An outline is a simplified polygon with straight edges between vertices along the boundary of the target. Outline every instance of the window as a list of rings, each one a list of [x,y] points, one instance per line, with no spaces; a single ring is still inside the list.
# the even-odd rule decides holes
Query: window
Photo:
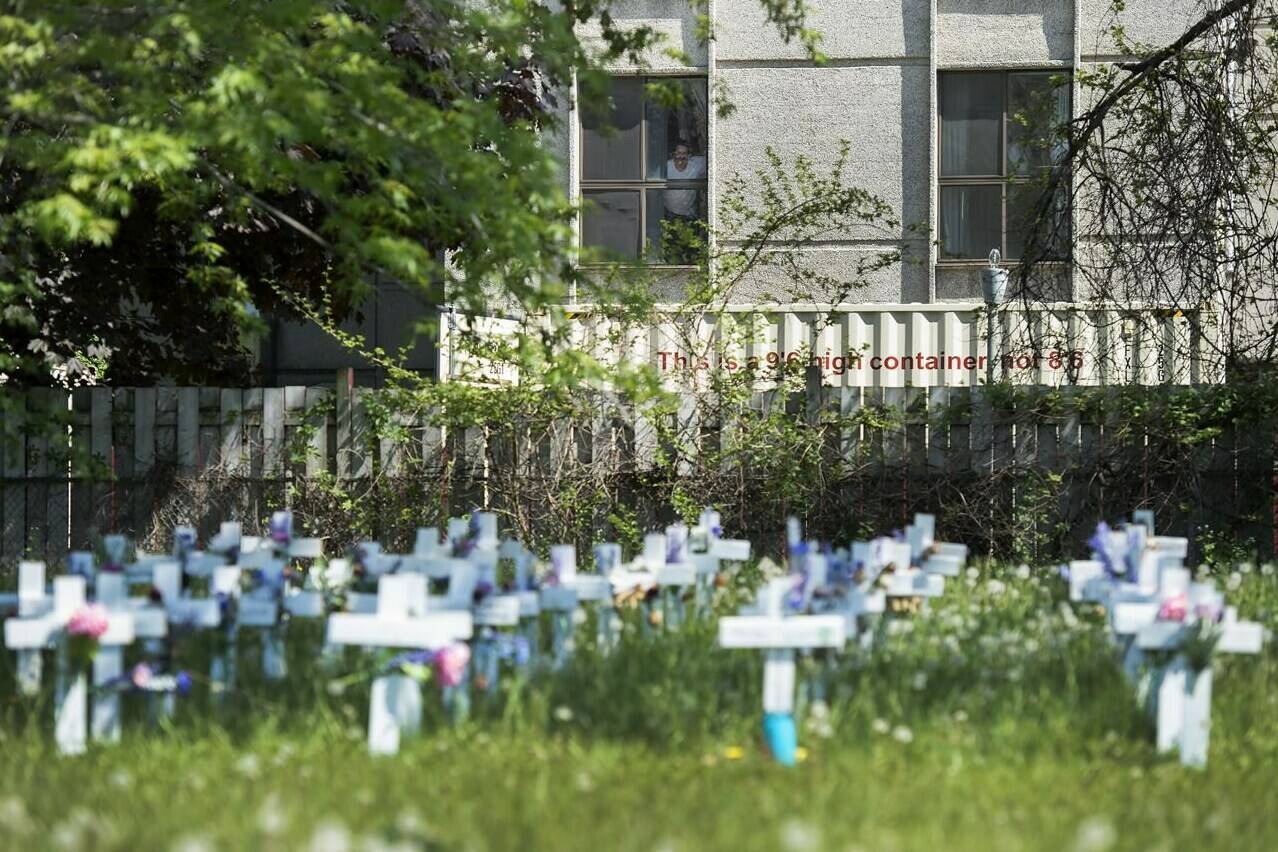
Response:
[[[940,132],[940,192],[941,260],[948,261],[983,259],[996,247],[1005,259],[1020,259],[1024,254],[1026,235],[1044,191],[1044,185],[1053,164],[1059,161],[1065,149],[1058,130],[1070,117],[1069,86],[1056,84],[1054,72],[950,72],[939,76]],[[1068,254],[1068,203],[1064,191],[1052,206],[1054,217],[1047,233],[1040,235],[1048,258],[1065,258]]]
[[[644,259],[656,263],[685,265],[697,262],[697,250],[689,241],[705,229],[708,144],[706,78],[661,78],[619,77],[612,80],[612,110],[583,106],[581,113],[581,161],[580,184],[583,206],[580,234],[583,246],[595,248],[608,259],[622,261]],[[648,83],[660,83],[660,90],[649,92]],[[675,91],[682,97],[668,96]]]

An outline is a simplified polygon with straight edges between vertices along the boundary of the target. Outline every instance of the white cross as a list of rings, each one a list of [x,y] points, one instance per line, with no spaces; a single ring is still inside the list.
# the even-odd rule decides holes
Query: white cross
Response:
[[[1223,598],[1211,583],[1192,583],[1189,571],[1182,566],[1189,548],[1187,539],[1154,536],[1152,512],[1135,512],[1133,525],[1111,533],[1106,545],[1112,557],[1122,556],[1122,578],[1107,577],[1100,558],[1070,563],[1070,599],[1100,602],[1108,612],[1110,628],[1123,657],[1124,672],[1135,685],[1139,702],[1148,706],[1157,724],[1157,749],[1162,754],[1178,747],[1182,764],[1200,768],[1206,765],[1210,722],[1211,666],[1195,670],[1186,656],[1187,646],[1201,629],[1217,632],[1215,652],[1257,654],[1263,645],[1264,631],[1260,624],[1238,621],[1235,608],[1224,606]],[[1147,664],[1151,652],[1170,657],[1150,668]],[[1220,625],[1210,624],[1212,612],[1223,615]],[[1208,625],[1201,624],[1199,614],[1208,614]]]
[[[55,738],[60,754],[80,754],[86,750],[88,737],[88,685],[85,671],[72,668],[68,657],[66,627],[69,620],[86,602],[86,580],[80,576],[54,578],[52,607],[41,614],[10,619],[4,623],[6,646],[12,649],[38,651],[56,642],[58,651],[58,669],[55,696]],[[134,641],[133,620],[128,614],[108,611],[108,630],[98,639],[100,647],[118,647]]]
[[[842,615],[784,615],[784,600],[794,587],[794,578],[781,578],[770,582],[762,589],[753,614],[725,617],[719,621],[719,643],[721,647],[762,649],[765,653],[763,703],[765,718],[765,735],[776,759],[787,766],[794,762],[793,716],[795,683],[795,656],[797,649],[842,648],[846,638],[846,621]],[[776,735],[768,717],[777,717],[781,728],[789,734],[789,741]]]
[[[469,639],[474,628],[470,611],[427,611],[426,577],[419,574],[394,574],[381,577],[378,582],[376,613],[335,613],[329,616],[326,641],[332,645],[348,645],[422,650],[440,648],[460,640]],[[376,755],[397,753],[402,736],[415,733],[420,729],[422,702],[420,686],[415,679],[403,674],[385,674],[374,680],[370,702],[369,750]]]

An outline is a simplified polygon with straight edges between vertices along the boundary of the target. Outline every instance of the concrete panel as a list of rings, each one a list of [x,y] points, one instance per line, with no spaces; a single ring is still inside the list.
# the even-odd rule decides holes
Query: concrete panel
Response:
[[[846,293],[801,288],[785,274],[784,267],[766,267],[741,282],[732,294],[731,303],[746,304],[760,302],[789,303],[827,303],[842,299],[842,303],[907,303],[928,301],[928,278],[926,264],[918,259],[926,256],[926,243],[920,243],[912,246],[905,260],[875,272],[868,276],[864,286]],[[835,279],[855,279],[858,262],[873,260],[885,247],[818,247],[804,253],[803,263],[818,274]]]
[[[1112,0],[1081,0],[1080,41],[1082,54],[1085,59],[1094,56],[1105,57],[1115,54],[1116,46],[1111,30],[1117,21],[1123,26],[1127,40],[1162,47],[1174,41],[1203,15],[1203,4],[1198,0],[1126,0],[1125,10],[1116,17],[1112,9]]]
[[[645,63],[653,70],[670,70],[694,67],[704,68],[707,64],[707,50],[705,45],[698,42],[696,32],[697,14],[685,0],[620,0],[610,10],[614,22],[622,29],[649,28],[662,36],[662,40],[644,55]],[[587,43],[602,45],[597,22],[582,25],[580,32]],[[633,72],[637,69],[627,64],[617,68]],[[681,53],[683,56],[670,56],[670,52]]]
[[[810,3],[809,26],[822,34],[821,50],[830,60],[877,58],[914,57],[926,62],[928,51],[930,3],[926,0],[859,0],[854,5],[842,0],[816,0]],[[717,62],[801,60],[807,56],[802,46],[796,42],[786,44],[774,25],[767,23],[759,0],[716,0]]]
[[[836,158],[842,138],[854,143],[844,179],[847,184],[861,187],[887,201],[906,225],[928,222],[928,172],[929,140],[929,78],[927,66],[884,66],[821,68],[724,68],[720,74],[730,86],[737,109],[733,116],[719,122],[714,144],[721,198],[725,183],[735,172],[752,184],[754,171],[767,168],[766,147],[772,145],[784,163],[792,163],[800,153],[812,160],[818,171],[827,171]],[[845,240],[882,240],[900,238],[878,228],[862,227],[838,236]]]
[[[937,264],[935,268],[936,282],[936,301],[941,302],[967,302],[983,300],[981,273],[984,264],[965,265],[947,264]],[[1041,267],[1035,275],[1029,301],[1031,305],[1046,302],[1068,301],[1071,297],[1070,276],[1065,269],[1057,268],[1055,278],[1050,267]],[[1013,272],[1011,293],[1014,300],[1020,297]]]
[[[1068,0],[937,0],[937,63],[940,68],[1025,66],[1053,63],[1073,63],[1073,3]]]

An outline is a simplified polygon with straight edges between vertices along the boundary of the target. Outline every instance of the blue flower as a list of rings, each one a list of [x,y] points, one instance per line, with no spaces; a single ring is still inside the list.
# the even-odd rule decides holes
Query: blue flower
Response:
[[[1106,576],[1112,579],[1124,579],[1127,575],[1127,569],[1123,553],[1115,548],[1112,542],[1111,529],[1107,523],[1100,521],[1097,526],[1095,532],[1088,542],[1096,559],[1102,563]]]
[[[520,635],[513,638],[511,651],[515,665],[522,668],[529,663],[531,655],[531,647],[528,639],[524,636]]]
[[[185,671],[179,671],[176,676],[176,690],[179,695],[186,695],[190,692],[193,682],[189,673]]]

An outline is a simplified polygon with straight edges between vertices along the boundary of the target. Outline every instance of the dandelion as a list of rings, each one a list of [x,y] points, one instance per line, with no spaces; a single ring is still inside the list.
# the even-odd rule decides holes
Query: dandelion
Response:
[[[1251,574],[1255,569],[1254,563],[1247,561],[1239,564],[1238,570],[1242,575]]]
[[[966,578],[970,581],[974,582],[980,578],[979,570],[973,567],[967,569],[966,574]]]
[[[1001,581],[994,579],[987,584],[987,588],[990,594],[996,596],[1000,595],[1004,592],[1006,588],[1005,584]]]
[[[16,837],[28,834],[35,828],[24,801],[16,796],[10,796],[0,800],[0,834]]]
[[[260,770],[260,762],[256,754],[250,753],[240,758],[235,765],[235,769],[241,774],[248,778],[253,778],[257,776]]]
[[[926,688],[928,681],[928,675],[924,672],[918,672],[913,677],[912,682],[912,686],[915,691],[922,691]]]
[[[1106,817],[1094,816],[1083,821],[1079,826],[1074,845],[1075,852],[1104,852],[1114,846],[1117,838],[1117,833],[1112,823]]]
[[[1239,589],[1242,583],[1242,575],[1236,571],[1231,572],[1226,582],[1226,586],[1229,591],[1235,591]]]
[[[332,820],[321,822],[312,835],[309,844],[309,852],[349,852],[352,848],[352,841],[348,829],[342,824]]]
[[[203,834],[194,834],[181,837],[173,844],[172,848],[173,852],[213,852],[215,845],[211,838]]]
[[[278,835],[283,831],[286,825],[286,821],[283,811],[283,804],[278,795],[272,791],[264,800],[258,814],[258,826],[262,833],[269,836]]]
[[[570,722],[573,718],[573,712],[571,708],[565,705],[561,705],[556,707],[553,713],[555,719],[560,722],[565,723]]]
[[[881,718],[876,718],[872,724],[872,729],[875,733],[883,735],[889,733],[891,726],[887,721]]]
[[[133,776],[128,772],[121,769],[114,772],[110,775],[109,780],[110,784],[118,788],[128,788],[133,782]]]
[[[578,773],[575,780],[577,790],[582,793],[589,793],[593,791],[595,787],[594,781],[591,775],[587,772],[583,770]]]
[[[913,742],[914,736],[912,730],[906,726],[902,725],[898,725],[892,732],[893,738],[898,742],[902,744],[908,744]]]
[[[1269,577],[1273,576],[1275,572],[1275,565],[1271,562],[1265,562],[1260,568],[1260,573],[1262,576]]]
[[[819,829],[812,823],[794,818],[790,818],[782,825],[780,835],[782,848],[795,852],[807,852],[820,848],[821,840]]]
[[[960,709],[954,712],[952,717],[955,722],[962,723],[968,721],[969,717],[967,711]]]
[[[741,760],[744,756],[744,750],[741,746],[728,746],[723,749],[723,755],[726,760]]]
[[[1016,576],[1021,580],[1029,580],[1031,576],[1031,570],[1029,565],[1022,563],[1016,570]]]

